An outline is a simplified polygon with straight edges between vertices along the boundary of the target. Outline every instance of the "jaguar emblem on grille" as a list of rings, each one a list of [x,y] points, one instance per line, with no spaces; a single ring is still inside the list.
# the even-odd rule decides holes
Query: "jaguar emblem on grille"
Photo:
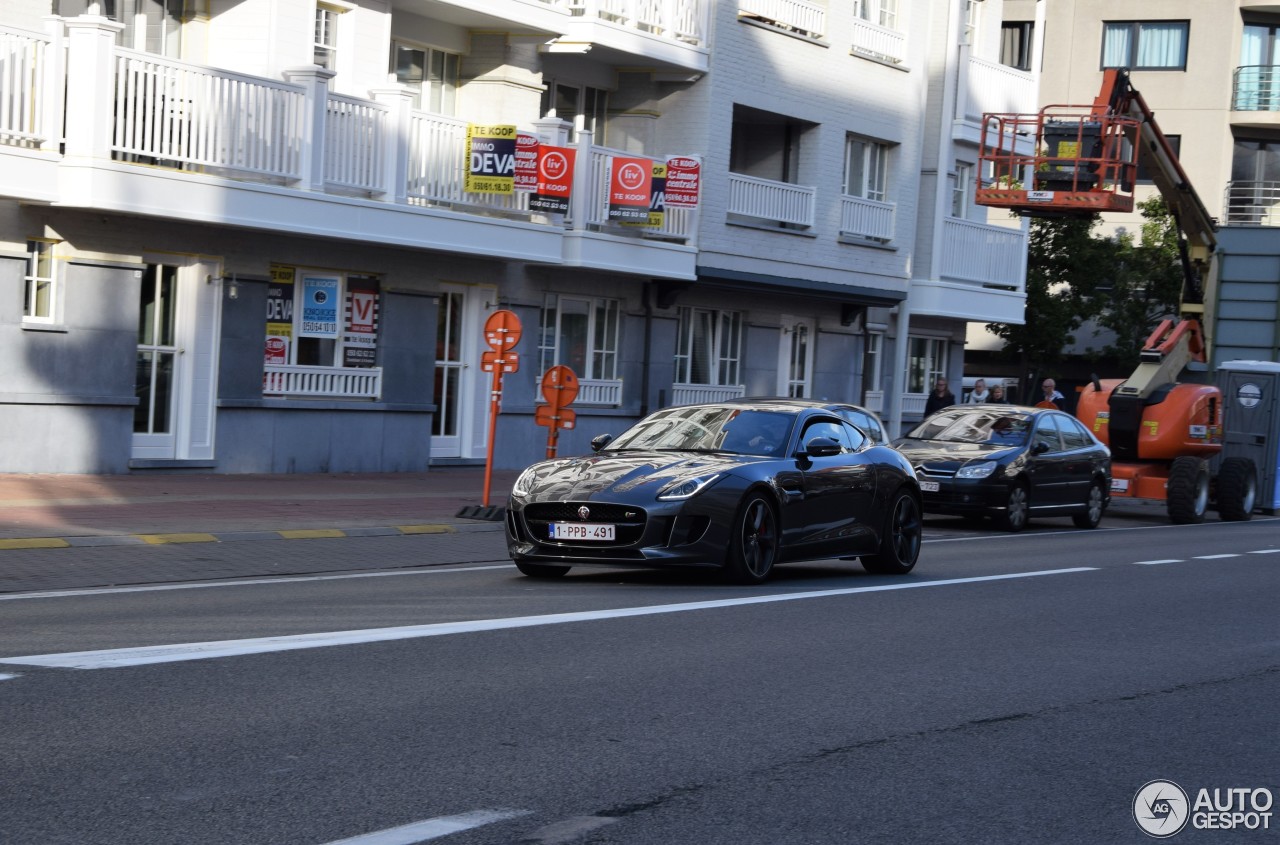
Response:
[[[586,520],[589,518],[590,514],[589,508],[585,506],[582,506],[577,509],[577,514],[580,520]]]

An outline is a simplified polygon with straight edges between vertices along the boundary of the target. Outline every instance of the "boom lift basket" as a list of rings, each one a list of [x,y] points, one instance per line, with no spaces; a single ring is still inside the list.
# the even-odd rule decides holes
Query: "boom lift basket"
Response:
[[[1095,106],[1049,106],[1034,114],[987,114],[984,119],[980,151],[983,179],[976,191],[977,204],[1010,209],[1026,216],[1082,216],[1111,211],[1131,212],[1134,207],[1133,187],[1137,168],[1136,138],[1138,119],[1100,112]],[[1018,152],[1033,138],[1033,153]]]

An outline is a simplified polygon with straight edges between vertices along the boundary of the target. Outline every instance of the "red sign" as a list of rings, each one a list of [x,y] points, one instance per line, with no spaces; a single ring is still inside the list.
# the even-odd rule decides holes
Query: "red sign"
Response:
[[[530,133],[519,132],[517,136],[515,152],[515,163],[514,190],[518,191],[531,192],[538,189],[538,176],[539,142],[537,136]]]
[[[265,363],[270,364],[287,364],[288,352],[288,343],[286,339],[278,336],[273,336],[266,339],[265,350]]]
[[[650,159],[615,157],[611,161],[608,220],[614,221],[647,223],[651,197],[652,172],[653,164]]]
[[[572,369],[563,365],[558,365],[550,368],[545,372],[541,382],[541,391],[544,398],[552,408],[567,406],[573,402],[579,391],[579,381]]]
[[[481,370],[485,372],[493,372],[497,370],[503,373],[513,373],[519,370],[519,353],[512,351],[503,352],[496,350],[487,350],[482,352]]]
[[[486,321],[484,328],[485,341],[492,349],[500,351],[509,350],[515,347],[521,337],[522,329],[518,315],[508,310],[499,310],[492,313]]]
[[[539,148],[537,163],[537,188],[535,196],[530,200],[530,209],[556,213],[568,213],[572,189],[576,152],[575,148],[549,146],[545,145]]]
[[[562,428],[567,430],[575,428],[576,412],[568,408],[555,409],[549,406],[537,406],[535,413],[535,424],[553,429]],[[550,449],[555,448],[551,445]]]
[[[667,176],[665,196],[665,206],[695,208],[699,202],[700,184],[700,162],[696,159],[688,157],[672,157],[667,160]]]

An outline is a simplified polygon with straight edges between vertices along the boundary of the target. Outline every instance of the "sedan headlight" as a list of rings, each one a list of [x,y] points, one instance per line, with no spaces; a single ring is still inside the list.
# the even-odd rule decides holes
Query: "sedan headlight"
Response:
[[[960,468],[956,474],[956,478],[970,478],[975,479],[986,478],[990,476],[995,472],[999,465],[996,461],[986,461],[982,462],[969,464]]]
[[[657,499],[666,501],[673,500],[681,500],[691,498],[720,477],[719,473],[685,479],[669,484],[658,492]]]
[[[518,498],[523,498],[528,496],[531,491],[536,474],[533,468],[529,468],[524,471],[516,480],[512,488],[512,495]]]

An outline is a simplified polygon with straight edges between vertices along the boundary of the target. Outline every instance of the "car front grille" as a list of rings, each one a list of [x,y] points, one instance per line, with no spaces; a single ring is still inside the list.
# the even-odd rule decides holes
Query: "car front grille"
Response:
[[[604,548],[629,545],[638,542],[644,533],[648,515],[644,509],[634,506],[595,502],[544,502],[527,504],[523,510],[523,519],[532,538],[543,544],[590,548]],[[549,525],[554,522],[585,522],[614,524],[616,538],[614,542],[565,540],[551,540]],[[579,516],[580,507],[586,507],[590,514],[585,519]]]
[[[932,466],[926,464],[916,465],[916,472],[919,477],[933,479],[948,479],[953,478],[956,474],[956,470],[952,468]]]

